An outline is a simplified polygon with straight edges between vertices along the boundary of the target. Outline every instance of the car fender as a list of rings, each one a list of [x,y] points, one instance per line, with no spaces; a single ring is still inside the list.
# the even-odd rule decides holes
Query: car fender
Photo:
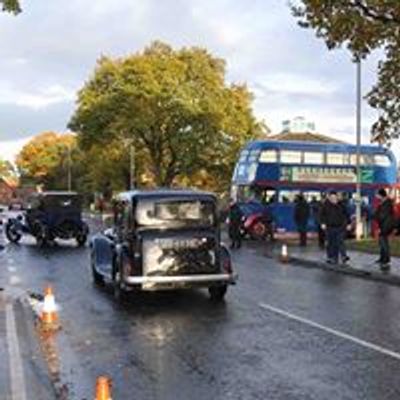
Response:
[[[230,252],[227,246],[226,245],[221,243],[220,248],[220,261],[221,269],[223,272],[232,273],[233,275],[233,270],[232,265]]]
[[[112,278],[112,274],[115,256],[115,242],[103,234],[97,234],[90,240],[91,256],[90,254],[92,266],[96,269],[97,272]]]

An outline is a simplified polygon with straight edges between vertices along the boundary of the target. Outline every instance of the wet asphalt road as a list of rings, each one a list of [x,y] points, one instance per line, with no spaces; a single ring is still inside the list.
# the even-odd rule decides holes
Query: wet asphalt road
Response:
[[[110,288],[100,289],[92,286],[88,266],[88,250],[66,245],[44,251],[35,247],[32,241],[26,240],[19,246],[9,246],[0,257],[0,284],[9,292],[21,295],[27,291],[40,292],[48,282],[54,287],[63,329],[59,334],[55,345],[63,380],[68,386],[70,399],[92,399],[95,379],[100,374],[111,375],[113,382],[113,399],[280,399],[330,399],[400,399],[400,360],[383,353],[380,349],[400,352],[400,288],[323,271],[279,264],[266,257],[263,249],[250,245],[233,254],[234,264],[240,275],[238,286],[230,288],[224,305],[215,305],[209,301],[206,292],[165,293],[134,296],[124,305],[115,304]],[[378,345],[378,349],[371,348],[270,310],[269,305],[353,337]]]

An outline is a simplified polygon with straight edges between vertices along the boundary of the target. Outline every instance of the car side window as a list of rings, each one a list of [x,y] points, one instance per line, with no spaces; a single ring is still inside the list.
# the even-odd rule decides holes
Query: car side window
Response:
[[[116,229],[118,233],[121,237],[125,235],[129,230],[130,228],[130,221],[131,209],[130,205],[128,201],[117,201],[114,206],[114,221]]]

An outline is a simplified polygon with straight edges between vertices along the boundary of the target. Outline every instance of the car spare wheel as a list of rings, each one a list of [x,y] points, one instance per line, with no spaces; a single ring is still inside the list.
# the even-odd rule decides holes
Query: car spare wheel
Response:
[[[9,241],[13,243],[18,243],[20,240],[22,236],[21,235],[17,230],[16,226],[15,225],[11,223],[12,224],[7,224],[6,229],[6,236]]]

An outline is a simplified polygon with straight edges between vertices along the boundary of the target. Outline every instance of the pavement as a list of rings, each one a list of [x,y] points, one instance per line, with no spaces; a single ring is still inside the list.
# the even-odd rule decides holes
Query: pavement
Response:
[[[300,268],[298,264],[283,264],[272,258],[265,244],[246,242],[242,250],[232,252],[234,266],[239,274],[239,283],[228,291],[226,302],[218,305],[211,302],[204,291],[152,293],[131,296],[123,305],[114,301],[110,287],[98,288],[91,283],[89,268],[89,250],[67,243],[45,250],[38,249],[30,238],[24,238],[20,246],[9,245],[0,255],[0,282],[5,302],[13,306],[17,336],[28,400],[56,399],[75,400],[92,399],[96,377],[104,373],[113,379],[113,400],[131,399],[180,400],[226,399],[295,400],[398,400],[400,396],[400,320],[397,316],[400,305],[400,289],[393,285],[342,274],[335,274],[320,268]],[[27,300],[34,293],[41,293],[48,283],[54,288],[62,329],[51,337],[43,338],[35,332]],[[0,299],[0,332],[7,335],[0,335],[0,356],[14,354],[10,330],[4,322],[4,310]],[[11,376],[0,362],[0,399],[15,400],[22,398],[10,395]],[[47,375],[43,373],[42,363],[47,367]]]
[[[390,272],[382,272],[379,267],[375,262],[378,256],[373,254],[369,254],[357,251],[348,251],[350,261],[344,265],[340,264],[336,265],[330,265],[326,263],[326,252],[314,244],[304,247],[297,246],[292,244],[288,246],[289,256],[289,262],[296,265],[301,266],[315,268],[321,268],[333,272],[348,274],[362,278],[380,281],[396,285],[400,285],[400,259],[396,257],[392,257],[391,267]],[[272,248],[271,253],[274,257],[279,258],[281,251],[281,243]]]

